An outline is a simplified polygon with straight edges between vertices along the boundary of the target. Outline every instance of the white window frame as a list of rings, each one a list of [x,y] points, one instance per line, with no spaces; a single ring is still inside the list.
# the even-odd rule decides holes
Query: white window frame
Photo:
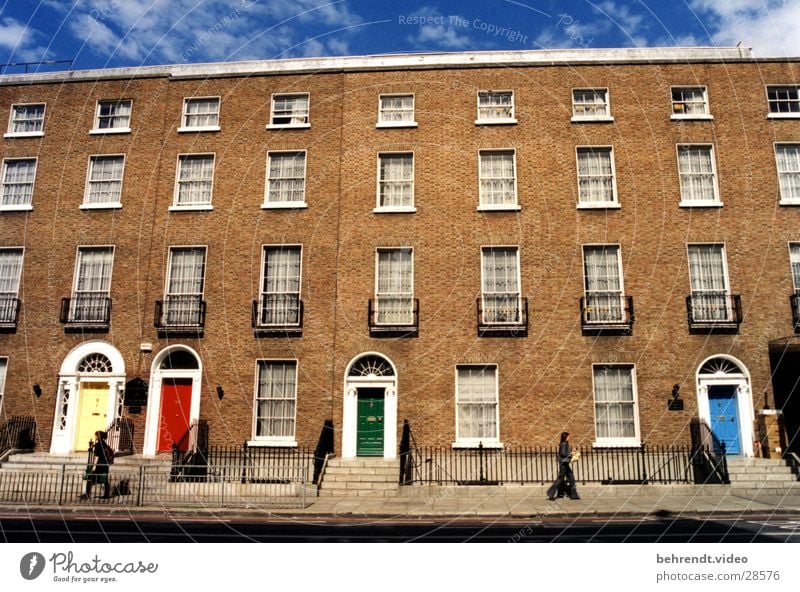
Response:
[[[130,99],[104,99],[97,101],[96,105],[94,122],[92,130],[89,131],[90,135],[118,134],[131,133],[130,121],[132,117],[133,109],[133,101]],[[102,104],[108,104],[111,103],[118,105],[118,104],[127,103],[130,105],[130,113],[128,116],[128,126],[123,127],[105,128],[100,128],[100,112]],[[118,116],[110,116],[114,118]]]
[[[44,136],[44,124],[46,116],[46,103],[37,102],[33,103],[15,103],[11,105],[7,131],[3,138],[15,138],[36,137],[40,137]],[[15,109],[19,107],[36,106],[42,105],[42,130],[31,132],[17,132],[13,131],[14,123]]]
[[[375,324],[379,326],[384,325],[392,326],[401,325],[410,325],[414,323],[414,248],[411,246],[388,246],[386,247],[377,247],[375,251],[375,287],[374,291],[375,305],[374,309],[375,319]],[[379,278],[380,252],[391,252],[394,251],[410,251],[411,279],[411,293],[395,293],[391,292],[383,293],[379,293]],[[381,295],[386,296],[394,296],[410,299],[410,308],[407,312],[408,316],[408,322],[400,323],[393,322],[383,323],[379,323],[379,301]]]
[[[126,154],[96,154],[89,156],[88,161],[83,204],[80,207],[80,209],[117,209],[122,207],[121,199],[124,182],[124,174],[126,162]],[[112,202],[90,203],[89,199],[92,183],[103,181],[92,181],[92,174],[95,162],[99,158],[122,158],[122,168],[120,176],[118,180],[119,184],[119,200]]]
[[[610,96],[608,87],[578,87],[571,89],[572,115],[570,122],[578,123],[595,122],[593,123],[613,122],[614,118],[611,113]],[[587,115],[576,112],[578,105],[575,100],[576,93],[585,92],[603,93],[604,97],[604,102],[606,115]]]
[[[182,153],[177,155],[176,164],[176,169],[173,200],[173,205],[169,207],[169,211],[173,212],[184,211],[208,211],[213,210],[213,202],[214,186],[216,167],[216,153]],[[178,200],[181,182],[180,177],[183,157],[208,157],[210,156],[212,160],[212,167],[210,183],[211,185],[211,195],[209,201],[204,203],[180,204]],[[186,181],[190,183],[195,181]]]
[[[509,89],[487,89],[477,91],[476,95],[477,105],[477,117],[475,121],[475,125],[504,125],[517,124],[515,105],[515,94],[513,90]],[[510,107],[511,113],[511,117],[489,117],[481,116],[481,108],[486,109],[491,107],[482,107],[481,102],[482,95],[486,96],[497,95],[503,95],[506,94],[510,95],[511,101]]]
[[[478,186],[479,202],[477,208],[478,211],[521,211],[521,206],[518,200],[518,192],[516,148],[497,148],[495,149],[479,149],[477,162],[478,168]],[[513,203],[505,204],[494,204],[484,203],[485,194],[482,189],[483,179],[481,175],[482,156],[495,153],[511,153],[513,177]]]
[[[258,358],[255,362],[254,396],[253,400],[252,417],[252,439],[248,442],[248,446],[259,447],[297,447],[296,435],[297,431],[297,424],[298,386],[300,374],[299,369],[299,360],[296,358]],[[258,414],[257,408],[259,399],[259,384],[260,366],[262,363],[266,365],[272,363],[281,364],[294,363],[295,369],[294,394],[294,407],[293,432],[292,436],[257,436]]]
[[[221,109],[221,96],[193,96],[184,98],[181,119],[181,125],[177,130],[178,133],[193,132],[214,132],[222,130],[219,124]],[[204,126],[192,126],[188,125],[188,119],[190,115],[195,115],[187,112],[188,105],[193,101],[203,101],[216,100],[217,104],[217,108],[215,113],[217,124]]]
[[[24,268],[25,252],[25,247],[16,247],[12,246],[6,247],[0,247],[0,253],[8,251],[20,252],[20,259],[19,274],[16,279],[16,292],[1,292],[0,296],[5,296],[11,299],[18,299],[19,297],[20,286],[22,285],[22,280]]]
[[[586,306],[589,306],[589,298],[588,281],[589,277],[586,272],[586,253],[587,249],[602,249],[607,250],[612,248],[616,249],[617,268],[619,289],[614,291],[609,290],[605,291],[593,290],[592,293],[601,293],[608,294],[617,293],[619,298],[621,315],[619,319],[606,319],[595,321],[596,323],[601,324],[612,322],[616,322],[623,323],[626,319],[626,309],[623,264],[621,252],[621,245],[618,243],[587,243],[582,245],[582,263],[584,287],[584,295]],[[586,320],[589,325],[594,322]]]
[[[669,95],[671,108],[670,120],[713,120],[713,114],[711,116],[709,98],[706,85],[674,85],[670,87]],[[703,98],[703,113],[681,113],[675,110],[677,105],[687,104],[687,101],[676,101],[673,92],[682,90],[698,90],[702,92]]]
[[[779,200],[779,205],[786,205],[790,206],[795,205],[800,205],[800,196],[793,198],[784,196],[781,185],[781,174],[796,174],[800,175],[800,166],[797,171],[781,171],[779,167],[778,150],[780,146],[796,146],[800,152],[800,141],[796,142],[774,142],[775,164],[778,184]]]
[[[576,165],[577,197],[577,209],[620,209],[621,205],[617,191],[615,159],[613,146],[609,145],[580,145],[575,147]],[[608,152],[610,160],[611,171],[612,201],[581,201],[581,194],[580,153],[589,151],[599,152],[597,151]]]
[[[259,290],[259,298],[257,310],[259,320],[261,317],[261,304],[264,296],[275,294],[296,294],[298,299],[298,307],[302,299],[303,259],[303,248],[302,244],[262,244],[261,268]],[[264,287],[267,277],[266,272],[267,252],[269,249],[278,250],[282,250],[295,249],[299,250],[299,257],[300,265],[297,292],[265,292]],[[277,323],[270,325],[258,324],[258,327],[264,327],[277,326],[281,327],[294,326],[287,323]],[[302,317],[299,316],[297,327],[302,321]],[[302,311],[298,310],[298,315],[302,315]]]
[[[521,277],[521,258],[519,245],[482,245],[480,251],[480,286],[481,308],[484,316],[486,312],[485,298],[487,295],[502,294],[511,294],[508,292],[484,292],[484,253],[491,250],[514,250],[516,254],[516,281],[518,290],[516,295],[517,299],[517,318],[522,319],[522,313],[523,303]],[[515,325],[516,323],[508,321],[487,321],[483,315],[479,322],[486,326],[490,326],[494,325],[498,326]]]
[[[638,391],[636,365],[635,363],[616,362],[612,363],[592,363],[592,387],[595,440],[592,446],[598,448],[623,446],[628,447],[641,445],[641,437],[638,398]],[[633,399],[633,407],[634,425],[635,437],[608,437],[602,438],[597,435],[598,418],[597,415],[597,403],[595,377],[595,368],[603,368],[606,367],[626,367],[630,369]]]
[[[0,182],[0,212],[7,211],[29,211],[33,209],[32,201],[35,190],[36,177],[38,172],[38,157],[16,157],[12,158],[4,158],[2,162],[2,168]],[[7,163],[14,161],[34,161],[34,170],[33,181],[31,184],[31,199],[30,203],[24,204],[16,204],[6,205],[2,204],[2,196],[6,183]]]
[[[734,311],[732,307],[732,303],[728,300],[732,293],[730,282],[729,270],[727,263],[727,249],[724,242],[691,242],[686,244],[687,266],[687,271],[690,282],[690,299],[697,293],[708,292],[719,292],[716,290],[705,290],[695,289],[692,274],[691,265],[691,261],[689,253],[691,247],[716,246],[720,248],[723,269],[724,289],[723,291],[726,298],[725,304],[727,313],[727,319],[717,319],[718,322],[729,322],[733,319]],[[713,322],[715,319],[696,319],[695,322]]]
[[[499,406],[500,402],[499,383],[499,368],[497,363],[466,363],[464,364],[456,364],[454,368],[455,412],[455,440],[452,444],[452,448],[478,448],[481,443],[484,448],[496,448],[501,449],[503,446],[500,436],[500,417]],[[472,438],[462,437],[459,431],[459,401],[460,403],[458,373],[460,368],[470,368],[468,367],[485,368],[493,368],[494,372],[495,386],[494,390],[495,398],[495,426],[496,436],[493,438]]]
[[[767,97],[767,103],[768,107],[767,116],[768,119],[800,118],[800,85],[794,84],[770,84],[765,86],[765,90]],[[771,107],[772,103],[769,98],[770,89],[793,89],[797,96],[797,99],[791,98],[787,100],[798,105],[798,111],[792,112],[773,112],[770,107]]]
[[[307,183],[307,172],[308,154],[305,149],[299,149],[297,150],[271,150],[267,152],[266,167],[266,171],[265,175],[266,179],[264,197],[261,209],[290,209],[307,208],[308,206],[306,199]],[[283,201],[277,202],[269,200],[270,185],[273,180],[270,176],[271,160],[274,155],[285,155],[288,154],[303,154],[303,201]],[[286,180],[282,178],[274,180]]]
[[[2,373],[2,380],[0,380],[0,421],[4,416],[4,398],[5,386],[7,379],[9,360],[9,356],[0,356],[0,364],[4,365],[4,370]]]
[[[792,277],[794,293],[800,293],[800,270],[796,275],[794,271],[794,265],[796,262],[800,269],[800,241],[788,241],[789,252],[790,272]],[[796,259],[793,252],[792,246],[797,247],[797,252]]]
[[[678,143],[676,146],[676,154],[679,184],[680,198],[679,207],[685,207],[689,208],[698,207],[721,207],[724,205],[721,199],[719,185],[718,173],[716,163],[716,151],[713,143]],[[685,201],[683,195],[683,174],[681,170],[681,165],[680,156],[681,148],[708,148],[710,152],[711,172],[713,179],[714,200],[697,200]]]
[[[311,127],[310,120],[310,93],[306,92],[284,92],[280,93],[273,93],[271,96],[269,122],[266,127],[268,129],[284,129],[288,128],[295,129],[305,129]],[[306,123],[291,123],[283,124],[273,123],[275,116],[275,102],[277,98],[284,97],[300,97],[303,96],[307,97],[307,111],[305,115]]]
[[[162,315],[166,317],[167,311],[167,301],[170,296],[200,296],[200,302],[205,300],[204,293],[206,286],[206,276],[208,265],[208,249],[207,245],[168,245],[164,291]],[[172,264],[173,256],[173,252],[179,250],[189,250],[192,249],[203,250],[203,261],[202,288],[199,294],[195,293],[173,293],[169,292],[169,288],[173,271]],[[165,327],[169,328],[174,325],[167,324],[164,320]]]
[[[413,128],[418,126],[415,116],[416,101],[414,93],[385,93],[378,96],[378,120],[376,124],[376,128]],[[411,120],[396,121],[383,119],[384,112],[383,101],[384,98],[392,98],[395,97],[411,97]]]
[[[415,199],[415,162],[416,160],[414,151],[382,151],[377,153],[376,190],[376,206],[373,210],[374,213],[412,213],[416,212]],[[381,188],[382,184],[381,171],[381,159],[384,157],[391,157],[393,156],[410,156],[411,160],[411,192],[410,205],[396,206],[385,206],[381,205]]]
[[[100,298],[104,297],[110,298],[113,279],[113,274],[115,254],[115,245],[98,244],[100,245],[79,245],[76,249],[75,261],[73,269],[73,280],[71,292],[71,302],[69,314],[70,316],[69,320],[72,321],[72,316],[74,312],[74,302],[80,294],[91,294]],[[87,291],[78,292],[80,264],[82,259],[82,253],[93,250],[110,250],[111,268],[108,279],[108,287],[107,291]],[[77,321],[82,322],[79,318]]]

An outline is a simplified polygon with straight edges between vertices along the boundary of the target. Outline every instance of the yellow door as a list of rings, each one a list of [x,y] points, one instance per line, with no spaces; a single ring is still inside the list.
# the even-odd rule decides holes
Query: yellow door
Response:
[[[107,427],[107,420],[109,389],[108,383],[81,383],[80,392],[78,423],[76,431],[75,450],[80,451],[87,450],[89,441],[94,439],[94,433],[99,430],[104,431]]]

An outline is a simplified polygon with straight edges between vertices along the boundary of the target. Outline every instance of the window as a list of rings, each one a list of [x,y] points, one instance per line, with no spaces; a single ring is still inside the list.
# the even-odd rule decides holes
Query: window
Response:
[[[130,132],[130,122],[132,107],[132,100],[115,100],[113,101],[98,101],[94,126],[92,133],[125,133]]]
[[[45,103],[40,104],[22,104],[12,105],[8,128],[8,132],[4,137],[14,137],[39,136],[43,135],[43,129],[45,109]]]
[[[219,97],[204,97],[202,98],[188,98],[184,100],[184,104],[182,120],[182,125],[178,130],[179,132],[192,131],[217,131],[220,129],[219,124],[219,113],[220,101]]]
[[[519,253],[517,247],[486,247],[481,250],[482,262],[482,324],[513,324],[521,322],[521,298],[519,264]]]
[[[90,156],[88,175],[83,207],[87,208],[96,207],[121,207],[121,194],[125,157],[121,155],[104,156]]]
[[[475,124],[499,124],[518,123],[514,116],[514,104],[513,91],[480,91],[478,94],[478,117]]]
[[[619,207],[616,192],[613,152],[611,147],[577,147],[578,202],[578,207]]]
[[[691,303],[693,318],[695,322],[726,321],[733,319],[726,266],[724,247],[719,244],[689,244],[688,249],[688,255],[691,295]]]
[[[479,152],[479,210],[506,209],[520,209],[517,204],[515,150],[492,150]]]
[[[215,158],[213,154],[198,154],[194,155],[180,155],[178,159],[178,170],[176,184],[174,205],[171,209],[210,209],[212,197],[214,165]]]
[[[296,409],[297,361],[286,361],[258,360],[257,365],[257,384],[254,409],[254,436],[256,440],[277,442],[290,444],[294,442]]]
[[[671,90],[672,119],[711,119],[709,107],[706,87],[702,86],[696,87],[672,87]]]
[[[604,88],[595,88],[593,89],[573,89],[572,93],[573,113],[572,122],[589,121],[613,121],[610,111],[608,89]]]
[[[18,300],[23,261],[23,248],[0,248],[0,326],[15,326],[19,307]]]
[[[310,127],[309,118],[309,94],[287,94],[273,95],[272,100],[270,123],[267,127],[272,128],[292,127],[299,128],[305,128]]]
[[[456,366],[456,445],[499,444],[499,432],[498,428],[499,418],[497,366],[493,365]]]
[[[259,311],[259,326],[299,326],[301,322],[300,296],[301,284],[301,246],[281,246],[264,246],[263,270]]]
[[[75,271],[75,278],[67,322],[93,322],[108,323],[110,289],[113,263],[113,247],[79,247]]]
[[[639,445],[639,439],[635,371],[632,365],[593,365],[593,382],[596,430],[596,445]]]
[[[0,203],[0,210],[32,210],[32,199],[34,183],[36,173],[37,159],[33,158],[7,159],[3,161],[2,196]]]
[[[800,87],[794,85],[788,86],[767,86],[768,110],[768,117],[800,117]]]
[[[678,157],[679,175],[681,194],[681,206],[722,206],[718,193],[713,148],[709,145],[677,145]]]
[[[412,153],[393,153],[389,154],[379,154],[378,163],[378,205],[375,211],[414,211],[414,161]]]
[[[202,327],[204,319],[204,312],[203,293],[206,249],[202,247],[170,247],[167,284],[162,319],[162,324],[167,327]]]
[[[275,207],[305,207],[305,189],[306,151],[294,151],[292,152],[269,152],[267,165],[268,175],[265,202],[262,207],[266,208]]]
[[[583,246],[585,291],[586,297],[586,322],[596,322],[600,323],[619,322],[624,320],[623,288],[620,249],[618,245]]]
[[[7,373],[8,357],[0,357],[0,418],[2,418],[3,408],[3,398],[5,387],[6,377]]]
[[[796,204],[800,205],[800,144],[775,144],[775,151],[780,193],[780,203],[785,205],[788,204]]]
[[[790,243],[790,262],[793,281],[794,289],[795,293],[800,294],[800,243]]]
[[[416,127],[415,117],[414,94],[379,95],[379,110],[377,127]]]
[[[376,299],[375,322],[380,325],[412,325],[414,321],[413,308],[413,257],[411,248],[382,248],[377,250]]]

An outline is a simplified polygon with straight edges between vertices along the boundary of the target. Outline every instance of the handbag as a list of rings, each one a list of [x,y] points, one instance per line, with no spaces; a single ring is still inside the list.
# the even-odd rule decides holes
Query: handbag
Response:
[[[575,451],[571,456],[571,462],[577,462],[580,460],[581,456],[581,455],[580,451]]]

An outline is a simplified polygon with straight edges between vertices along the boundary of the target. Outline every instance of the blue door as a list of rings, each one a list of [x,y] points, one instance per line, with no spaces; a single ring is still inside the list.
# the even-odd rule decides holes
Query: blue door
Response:
[[[718,440],[725,443],[727,454],[741,454],[741,448],[739,422],[737,408],[737,387],[733,385],[716,385],[709,387],[708,400],[709,398],[710,427]]]

